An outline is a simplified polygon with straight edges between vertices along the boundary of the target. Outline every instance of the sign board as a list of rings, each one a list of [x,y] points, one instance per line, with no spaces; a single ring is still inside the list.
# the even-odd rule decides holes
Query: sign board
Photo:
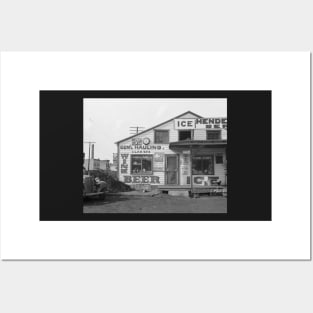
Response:
[[[174,128],[178,130],[202,129],[226,129],[227,127],[227,118],[225,117],[218,117],[214,118],[188,118],[174,119]]]
[[[155,153],[153,156],[153,171],[164,171],[165,164],[164,153]]]
[[[188,119],[184,118],[182,119],[174,119],[174,125],[175,129],[184,129],[186,130],[191,129],[195,129],[195,123],[196,119]]]
[[[120,145],[121,152],[125,152],[133,154],[151,154],[155,152],[160,151],[165,149],[165,147],[160,145],[144,145],[146,144],[138,145],[127,144],[123,145]]]
[[[132,145],[143,145],[141,144],[148,145],[150,143],[150,139],[146,137],[144,138],[140,138],[136,137],[138,138],[133,138],[132,141]]]

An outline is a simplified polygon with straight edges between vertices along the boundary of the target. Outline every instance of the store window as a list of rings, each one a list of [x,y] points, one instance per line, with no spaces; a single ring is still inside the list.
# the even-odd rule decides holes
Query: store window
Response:
[[[208,130],[207,133],[207,140],[221,139],[221,131],[219,130]]]
[[[167,130],[155,130],[155,143],[162,144],[168,144],[169,142],[169,131]]]
[[[205,156],[193,156],[192,159],[192,174],[195,175],[214,175],[214,162],[213,155],[209,155]]]
[[[131,158],[131,173],[134,174],[152,174],[152,155],[132,155]]]
[[[191,140],[192,138],[192,131],[190,130],[181,130],[183,131],[179,131],[179,141],[187,140]]]

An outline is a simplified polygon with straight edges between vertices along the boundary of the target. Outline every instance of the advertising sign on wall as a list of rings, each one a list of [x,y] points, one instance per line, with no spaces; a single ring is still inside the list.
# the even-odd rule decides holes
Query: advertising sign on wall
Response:
[[[192,180],[194,185],[205,186],[210,186],[211,184],[211,180],[208,176],[202,175],[194,175],[193,177],[192,175]]]
[[[164,171],[165,163],[164,153],[155,153],[153,157],[153,171]]]
[[[227,118],[225,117],[220,117],[216,118],[187,118],[175,119],[174,121],[174,125],[175,129],[181,130],[186,129],[184,130],[195,129],[218,129],[227,128]]]

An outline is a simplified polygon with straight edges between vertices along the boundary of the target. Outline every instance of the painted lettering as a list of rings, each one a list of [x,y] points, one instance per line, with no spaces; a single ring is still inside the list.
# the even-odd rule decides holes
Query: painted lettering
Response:
[[[194,177],[194,183],[197,184],[201,184],[204,179],[204,177]]]
[[[122,159],[121,168],[121,173],[123,174],[127,174],[128,172],[128,166],[127,161],[129,154],[121,154]]]
[[[160,183],[159,178],[158,176],[152,176],[150,177],[151,179],[151,184],[159,184]]]
[[[159,184],[160,182],[160,178],[157,176],[143,176],[135,175],[129,176],[131,175],[125,175],[124,178],[124,183],[131,184],[148,184],[146,183],[155,184]]]
[[[142,176],[142,183],[148,183],[149,181],[149,176]]]
[[[124,176],[124,182],[127,183],[131,183],[132,181],[131,176]]]

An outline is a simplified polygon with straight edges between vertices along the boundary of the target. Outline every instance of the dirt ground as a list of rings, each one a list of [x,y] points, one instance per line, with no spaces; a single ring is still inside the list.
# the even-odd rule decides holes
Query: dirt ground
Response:
[[[84,202],[84,213],[227,213],[227,198],[219,196],[202,196],[198,198],[193,198],[177,196],[173,196],[160,194],[153,196],[146,196],[112,195],[106,196],[106,200],[88,200]]]

